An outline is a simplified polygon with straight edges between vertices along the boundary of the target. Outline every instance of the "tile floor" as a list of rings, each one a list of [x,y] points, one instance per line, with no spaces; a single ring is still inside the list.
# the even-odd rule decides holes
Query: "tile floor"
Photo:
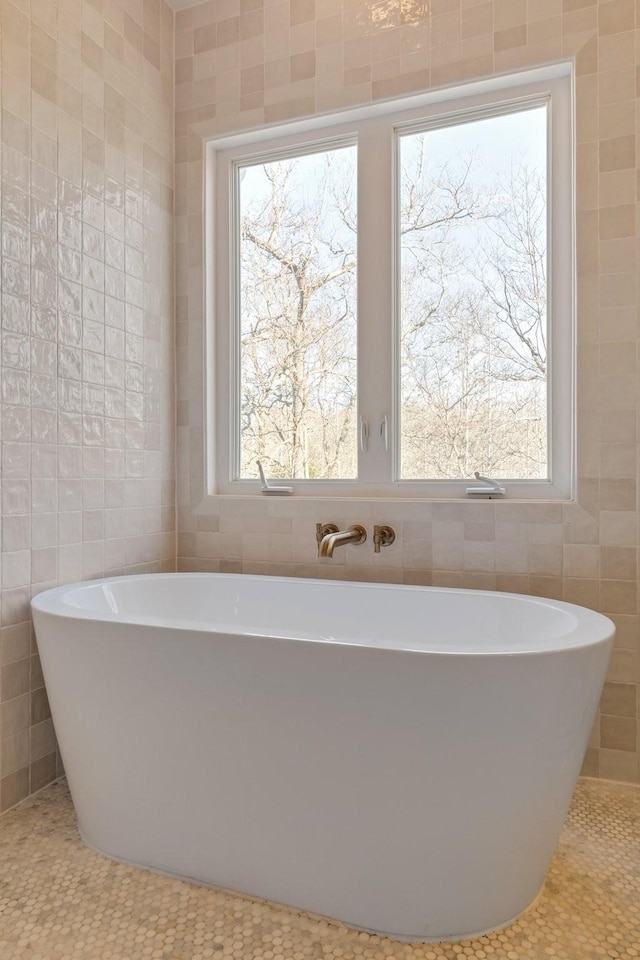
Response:
[[[583,780],[579,784],[543,894],[535,906],[508,930],[458,944],[407,945],[365,934],[286,908],[188,884],[112,862],[88,850],[78,838],[73,808],[65,784],[53,784],[0,820],[0,957],[4,960],[200,960],[211,957],[238,960],[348,960],[394,958],[398,960],[462,960],[469,957],[481,960],[589,960],[597,958],[620,960],[640,957],[640,788],[597,780]]]

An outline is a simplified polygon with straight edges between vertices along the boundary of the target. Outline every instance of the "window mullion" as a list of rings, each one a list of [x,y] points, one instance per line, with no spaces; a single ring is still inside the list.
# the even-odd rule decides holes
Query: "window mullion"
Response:
[[[368,422],[369,438],[365,450],[359,449],[359,481],[366,483],[389,483],[392,479],[392,450],[395,443],[392,388],[393,380],[393,154],[393,129],[390,122],[377,121],[361,126],[358,141],[358,414]],[[386,414],[388,425],[388,450],[381,432],[381,423]]]

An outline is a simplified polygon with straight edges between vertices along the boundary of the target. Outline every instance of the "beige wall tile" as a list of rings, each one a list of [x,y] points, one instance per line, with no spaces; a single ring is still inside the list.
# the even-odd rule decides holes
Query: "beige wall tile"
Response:
[[[627,683],[628,684],[607,682],[604,688],[601,704],[601,710],[603,715],[635,718],[637,707],[637,689],[635,684]]]
[[[496,53],[510,50],[515,47],[521,47],[526,44],[527,36],[527,27],[523,24],[503,30],[496,31],[494,35],[494,48]]]
[[[0,401],[3,435],[3,474],[18,470],[20,483],[4,490],[2,551],[3,583],[0,641],[0,693],[2,720],[0,751],[0,792],[3,811],[56,776],[55,740],[38,657],[30,650],[29,592],[70,579],[172,567],[174,563],[173,362],[172,214],[173,210],[173,15],[163,3],[90,5],[54,0],[25,7],[30,17],[9,3],[2,10],[3,142],[22,154],[22,189],[32,214],[24,233],[34,268],[33,281],[13,300],[16,317],[31,312],[32,323],[22,331],[20,344],[2,331],[5,361],[9,354],[32,375],[31,395],[5,391]],[[189,88],[196,76],[192,54],[215,42],[216,24],[194,20],[178,42],[182,54],[176,73],[180,86]],[[122,485],[122,499],[110,504],[106,492],[109,483]],[[5,163],[1,188],[5,191],[16,174]],[[4,327],[11,314],[3,288]],[[44,297],[61,315],[41,310]]]
[[[598,29],[600,37],[604,37],[614,34],[619,34],[625,31],[629,31],[635,29],[635,0],[608,0],[608,2],[602,2],[598,4]]]
[[[612,749],[601,749],[599,752],[599,776],[605,779],[617,780],[636,783],[638,778],[638,766],[636,754]]]
[[[635,753],[637,746],[637,725],[636,720],[628,717],[601,715],[601,747],[608,749],[620,750]]]
[[[636,126],[637,66],[634,1],[624,0],[440,0],[432,4],[415,0],[393,5],[310,0],[284,0],[264,6],[265,40],[246,37],[229,22],[248,11],[228,4],[177,17],[180,89],[186,86],[189,95],[177,98],[178,155],[176,208],[182,216],[190,211],[189,230],[184,231],[185,260],[178,259],[179,313],[187,360],[178,369],[180,478],[181,569],[264,569],[267,538],[278,555],[277,568],[310,576],[359,577],[510,590],[569,600],[611,613],[619,630],[603,704],[603,742],[593,741],[586,763],[591,773],[635,781],[638,777],[636,741],[627,722],[638,680],[637,348],[638,338]],[[260,542],[236,538],[221,528],[199,528],[192,512],[201,491],[200,408],[200,169],[188,176],[186,167],[200,156],[199,136],[186,137],[195,101],[217,112],[209,132],[283,120],[386,98],[561,58],[576,57],[578,256],[578,465],[580,480],[578,505],[495,503],[487,517],[472,513],[477,505],[461,504],[387,504],[385,520],[404,526],[393,564],[376,565],[352,554],[320,569],[307,531],[316,514],[308,505],[278,504],[278,530],[263,529]],[[216,78],[209,91],[196,86],[195,31],[216,27],[216,58],[199,79]],[[222,60],[219,35],[222,22],[227,35]],[[15,553],[20,555],[20,530],[15,528]],[[70,98],[58,81],[56,97]],[[12,567],[20,580],[20,556]]]
[[[21,769],[0,779],[0,812],[4,812],[14,806],[29,795],[29,789],[30,779],[28,766]]]
[[[600,551],[601,557],[601,576],[607,579],[622,580],[635,580],[637,576],[637,550],[633,547],[602,547]]]
[[[629,135],[600,141],[599,166],[600,172],[626,169],[631,167],[635,167],[635,135]]]

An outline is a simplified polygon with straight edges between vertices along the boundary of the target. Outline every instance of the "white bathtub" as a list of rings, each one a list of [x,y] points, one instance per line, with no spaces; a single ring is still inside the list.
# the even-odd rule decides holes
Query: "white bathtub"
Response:
[[[55,724],[83,839],[95,849],[111,857],[162,872],[288,904],[396,938],[418,940],[459,939],[506,925],[534,900],[543,883],[579,770],[602,687],[614,631],[611,621],[593,612],[555,601],[488,592],[209,574],[171,574],[120,578],[62,587],[38,595],[32,602],[37,637]]]

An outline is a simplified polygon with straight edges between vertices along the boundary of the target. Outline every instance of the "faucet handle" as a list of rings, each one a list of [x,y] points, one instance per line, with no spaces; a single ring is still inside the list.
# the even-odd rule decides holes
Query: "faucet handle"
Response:
[[[374,552],[379,554],[381,546],[389,546],[395,541],[396,537],[395,531],[390,525],[374,525]]]

